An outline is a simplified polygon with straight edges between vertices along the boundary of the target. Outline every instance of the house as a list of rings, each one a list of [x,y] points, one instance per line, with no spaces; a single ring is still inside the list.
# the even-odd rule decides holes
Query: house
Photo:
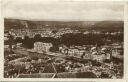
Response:
[[[34,45],[34,50],[38,52],[49,52],[49,49],[53,46],[52,43],[47,43],[39,42],[35,42]]]

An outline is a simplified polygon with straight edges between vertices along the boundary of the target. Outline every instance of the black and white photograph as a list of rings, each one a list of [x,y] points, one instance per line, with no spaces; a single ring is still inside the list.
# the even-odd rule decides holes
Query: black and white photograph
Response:
[[[101,79],[123,79],[124,75],[124,3],[122,2],[110,1],[106,2],[102,1],[86,1],[58,0],[49,1],[43,0],[3,0],[4,24],[4,68],[3,66],[4,72],[4,78],[68,78],[96,79],[98,78]]]

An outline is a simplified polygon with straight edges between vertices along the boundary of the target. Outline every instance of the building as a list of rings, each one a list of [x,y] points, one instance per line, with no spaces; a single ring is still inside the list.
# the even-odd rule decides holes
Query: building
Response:
[[[53,45],[50,43],[37,42],[35,42],[34,45],[34,50],[37,52],[49,52],[49,50]]]
[[[112,51],[112,56],[116,58],[123,59],[123,48],[114,48]]]

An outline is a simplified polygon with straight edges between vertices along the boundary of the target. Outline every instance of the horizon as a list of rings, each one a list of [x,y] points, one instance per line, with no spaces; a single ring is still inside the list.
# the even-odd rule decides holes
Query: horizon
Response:
[[[29,19],[25,19],[11,18],[4,18],[4,20],[15,20],[26,21],[30,21],[37,22],[35,21],[42,22],[102,22],[103,21],[108,22],[112,21],[110,22],[124,22],[124,20],[102,20],[98,21],[94,20],[85,20],[81,21],[77,20],[66,21],[62,20],[43,20]]]

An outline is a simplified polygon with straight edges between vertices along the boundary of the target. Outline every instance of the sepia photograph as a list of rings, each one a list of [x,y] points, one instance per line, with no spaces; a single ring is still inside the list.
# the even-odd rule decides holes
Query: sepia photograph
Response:
[[[51,1],[39,0],[3,0],[4,26],[4,68],[3,66],[4,72],[4,78],[70,78],[95,79],[99,78],[100,79],[123,79],[124,75],[124,3],[122,2],[111,1],[107,2],[101,1],[83,1],[61,0],[63,1],[55,0]]]

